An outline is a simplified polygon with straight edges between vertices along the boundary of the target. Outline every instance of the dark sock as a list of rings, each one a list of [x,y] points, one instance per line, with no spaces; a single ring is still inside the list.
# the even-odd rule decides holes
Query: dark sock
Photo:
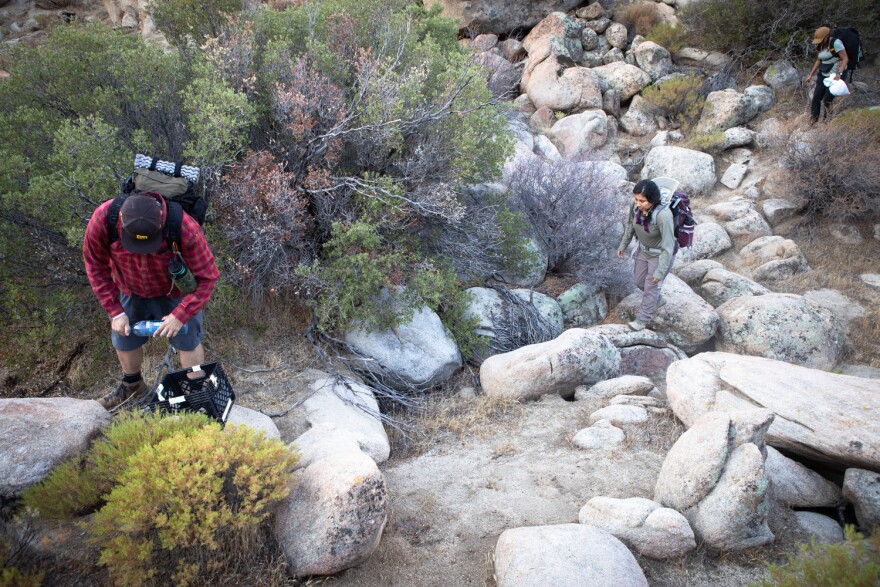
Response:
[[[123,379],[122,379],[124,383],[131,384],[138,382],[142,379],[141,373],[139,371],[138,373],[129,375],[130,374],[124,374]]]

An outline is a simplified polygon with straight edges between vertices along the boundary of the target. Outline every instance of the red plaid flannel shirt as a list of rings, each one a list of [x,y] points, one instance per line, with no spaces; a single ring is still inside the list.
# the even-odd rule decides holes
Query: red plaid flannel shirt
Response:
[[[184,296],[172,283],[168,270],[168,264],[174,252],[165,243],[157,253],[139,254],[127,252],[118,239],[110,244],[107,228],[107,215],[112,199],[103,203],[95,210],[86,229],[83,247],[83,254],[87,277],[96,296],[111,319],[124,312],[119,300],[119,292],[145,298],[168,297],[176,298]],[[209,300],[219,275],[214,257],[208,246],[201,228],[196,221],[184,212],[179,246],[185,265],[197,279],[197,289],[184,297],[172,313],[178,320],[185,323],[205,306]],[[122,230],[120,222],[117,230]]]

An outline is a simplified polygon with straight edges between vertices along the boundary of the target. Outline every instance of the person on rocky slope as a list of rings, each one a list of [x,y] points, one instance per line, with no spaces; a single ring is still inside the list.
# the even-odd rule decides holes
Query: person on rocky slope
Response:
[[[635,320],[628,323],[629,328],[636,331],[643,330],[652,321],[657,310],[666,303],[661,296],[662,283],[672,266],[675,250],[675,242],[673,216],[669,206],[661,203],[661,192],[656,183],[650,180],[641,180],[634,186],[634,205],[630,207],[624,234],[617,251],[617,256],[622,259],[633,237],[637,238],[638,244],[634,267],[635,284],[643,293],[642,301]]]
[[[816,29],[812,42],[818,49],[817,58],[805,81],[808,86],[813,76],[818,72],[816,83],[811,102],[811,118],[813,124],[817,122],[824,104],[824,119],[828,118],[834,96],[824,83],[826,79],[838,80],[846,70],[848,63],[848,57],[843,42],[839,39],[832,39],[830,28],[824,26]]]
[[[175,253],[166,241],[164,229],[168,216],[168,205],[161,196],[145,193],[128,196],[120,208],[117,226],[118,239],[111,239],[108,228],[108,212],[113,200],[108,200],[96,208],[86,229],[83,250],[86,273],[95,294],[111,321],[111,338],[123,372],[123,379],[119,388],[97,401],[108,410],[145,391],[141,370],[143,359],[143,345],[148,339],[131,333],[131,325],[140,320],[162,320],[161,325],[153,336],[166,337],[179,352],[181,368],[186,368],[204,363],[204,349],[201,343],[202,308],[208,303],[219,275],[215,259],[197,222],[184,211],[181,223],[179,248],[186,266],[196,279],[196,289],[185,295],[178,290],[169,273],[169,262]],[[185,323],[186,331],[180,333]]]

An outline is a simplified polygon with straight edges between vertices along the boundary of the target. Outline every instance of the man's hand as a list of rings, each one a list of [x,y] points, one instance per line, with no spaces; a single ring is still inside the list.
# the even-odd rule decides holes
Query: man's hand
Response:
[[[111,329],[115,332],[121,336],[127,336],[131,333],[130,327],[129,320],[127,315],[124,313],[111,320]]]
[[[163,317],[162,323],[153,335],[154,337],[158,336],[163,337],[170,338],[176,335],[183,326],[183,323],[172,314]]]
[[[618,250],[617,253],[617,257],[623,259],[624,257],[625,256],[623,251]]]
[[[651,280],[652,284],[656,284],[660,282],[661,280],[655,277],[652,277]]]

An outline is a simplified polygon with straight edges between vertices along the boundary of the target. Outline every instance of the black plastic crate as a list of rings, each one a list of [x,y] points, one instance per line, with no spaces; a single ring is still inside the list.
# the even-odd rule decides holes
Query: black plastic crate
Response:
[[[150,407],[169,413],[177,411],[204,412],[222,424],[226,423],[235,399],[235,394],[219,363],[210,363],[168,373],[157,388]],[[192,380],[186,375],[199,370],[203,371],[206,375]]]

